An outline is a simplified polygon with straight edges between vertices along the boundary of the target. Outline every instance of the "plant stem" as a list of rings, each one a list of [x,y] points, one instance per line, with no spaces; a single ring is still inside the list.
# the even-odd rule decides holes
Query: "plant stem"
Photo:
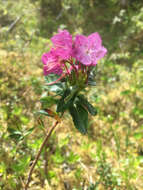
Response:
[[[88,70],[86,70],[87,75],[86,84],[88,83],[89,76],[91,69],[91,65],[90,67],[89,65]],[[87,69],[87,68],[86,67],[86,69]]]
[[[68,68],[65,62],[64,61],[64,66],[66,71],[69,76],[70,74]]]
[[[48,173],[47,172],[48,160],[47,161],[48,155],[48,153],[47,148],[49,144],[48,143],[50,142],[47,142],[47,144],[45,146],[44,158],[45,160],[44,169],[45,175],[46,177]]]
[[[34,162],[33,163],[29,172],[29,173],[26,185],[25,186],[25,190],[27,190],[30,182],[31,181],[31,177],[34,169],[39,158],[44,147],[47,143],[47,142],[53,131],[59,122],[57,120],[54,125],[51,127],[47,133],[47,134],[38,152],[36,157],[35,158]]]
[[[66,76],[66,73],[63,73],[57,80],[47,84],[48,85],[52,85],[58,82]]]

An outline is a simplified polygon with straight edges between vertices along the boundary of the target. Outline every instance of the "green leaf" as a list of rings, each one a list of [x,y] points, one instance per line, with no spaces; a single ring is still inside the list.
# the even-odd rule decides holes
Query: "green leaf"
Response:
[[[71,91],[70,89],[70,94],[66,97],[65,97],[64,101],[65,99],[65,103],[66,103],[72,99],[75,98],[79,90],[79,88],[78,87],[74,87],[74,89],[73,87]]]
[[[35,128],[36,127],[33,127],[29,129],[24,132],[24,137],[25,137],[32,133]]]
[[[88,80],[88,85],[92,86],[96,86],[96,82],[94,81],[92,81]]]
[[[65,91],[62,96],[61,99],[59,99],[57,106],[57,110],[55,111],[59,112],[63,112],[72,104],[73,100],[74,99],[71,99],[65,103],[65,98],[70,94],[70,90],[69,89],[65,90]]]
[[[22,108],[20,107],[15,106],[12,112],[13,115],[20,116],[22,112]]]
[[[26,125],[27,124],[30,122],[30,119],[27,117],[23,115],[21,115],[20,118],[21,122]]]
[[[38,111],[38,113],[46,116],[50,116],[45,110],[42,110]]]
[[[129,90],[125,90],[121,92],[121,95],[128,95],[132,92]]]
[[[19,174],[23,173],[29,164],[29,162],[31,158],[30,156],[25,155],[25,156],[21,158],[18,162],[19,163],[14,163],[12,166],[12,168],[15,172]]]
[[[97,115],[97,111],[95,107],[93,107],[83,95],[80,95],[78,96],[79,100],[84,107],[86,107],[86,108],[90,114],[94,116]]]
[[[73,164],[78,161],[80,157],[79,156],[79,155],[73,153],[75,152],[70,152],[70,153],[66,159],[66,160],[68,163]]]
[[[19,141],[20,141],[24,138],[21,134],[17,133],[15,133],[8,136],[18,142]]]
[[[143,138],[143,134],[141,132],[137,132],[135,133],[134,134],[134,138],[138,140]]]
[[[57,107],[57,112],[63,112],[70,107],[73,103],[79,90],[76,86],[75,88],[70,89],[66,89],[63,94],[61,98],[58,102]]]
[[[139,162],[139,163],[143,164],[143,156],[138,156],[137,159]]]
[[[96,69],[94,68],[92,68],[89,75],[88,80],[88,85],[92,86],[96,86],[95,78],[96,74]]]
[[[42,104],[44,108],[46,108],[50,107],[56,103],[56,99],[55,101],[54,97],[50,96],[45,96],[47,97],[42,97],[40,100],[40,101]]]
[[[52,170],[48,171],[48,177],[51,179],[55,177],[56,177],[56,172]]]
[[[18,129],[10,128],[9,126],[8,131],[10,133],[9,137],[13,139],[18,142],[19,141],[23,139],[24,137],[21,131],[17,130]]]
[[[52,159],[54,162],[55,163],[60,164],[64,162],[64,157],[61,151],[61,149],[57,148],[56,151],[52,157]]]
[[[88,119],[88,113],[85,108],[81,105],[79,104],[81,103],[77,102],[76,105],[73,105],[69,107],[69,111],[71,115],[75,126],[82,134],[86,134],[87,133]]]
[[[59,85],[61,84],[55,84],[51,86],[50,85],[50,90],[51,92],[55,92],[59,94],[60,94],[63,89],[61,88],[63,87]]]
[[[59,77],[58,75],[54,74],[50,74],[47,76],[45,76],[45,79],[46,83],[50,83],[57,80]]]
[[[51,92],[55,92],[57,94],[61,94],[63,90],[65,87],[65,83],[61,81],[52,85],[50,85],[44,86],[45,89]],[[59,78],[59,76],[54,74],[51,74],[47,76],[46,75],[45,80],[47,84],[55,81]]]

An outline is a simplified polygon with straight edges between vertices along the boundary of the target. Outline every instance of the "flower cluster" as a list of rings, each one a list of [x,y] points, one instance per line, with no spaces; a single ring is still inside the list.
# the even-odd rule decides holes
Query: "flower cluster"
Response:
[[[42,61],[44,65],[44,75],[49,75],[47,74],[53,73],[65,77],[65,75],[70,75],[71,71],[74,70],[78,73],[78,72],[83,71],[88,71],[88,70],[91,66],[95,66],[101,58],[103,58],[107,52],[106,48],[102,46],[102,41],[100,36],[97,32],[93,33],[88,36],[80,35],[76,35],[74,39],[73,39],[71,34],[66,30],[59,30],[58,34],[54,35],[51,39],[53,45],[51,49],[48,53],[44,53],[42,57]]]
[[[45,76],[50,75],[49,76],[45,78],[46,85],[46,90],[49,92],[53,92],[51,95],[46,93],[46,97],[41,98],[43,110],[39,113],[53,117],[59,122],[61,117],[64,113],[67,110],[71,116],[74,124],[77,129],[83,134],[87,134],[88,122],[88,114],[95,116],[97,112],[96,108],[90,103],[82,91],[88,86],[96,86],[95,78],[95,74],[94,69],[99,60],[105,56],[107,52],[106,48],[102,45],[102,41],[100,36],[97,32],[93,33],[88,36],[81,35],[77,35],[73,38],[71,34],[66,30],[59,30],[59,32],[51,38],[52,46],[49,52],[43,54],[42,59],[44,66],[44,74]],[[51,111],[51,106],[56,104],[56,112]],[[61,80],[60,84],[57,82]],[[55,74],[51,76],[50,74]],[[53,97],[53,93],[55,94]]]

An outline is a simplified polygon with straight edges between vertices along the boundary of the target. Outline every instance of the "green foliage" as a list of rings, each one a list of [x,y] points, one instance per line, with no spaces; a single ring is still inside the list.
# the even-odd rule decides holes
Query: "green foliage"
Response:
[[[88,111],[91,115],[95,116],[97,114],[97,110],[92,106],[84,96],[80,94],[83,90],[85,88],[82,83],[82,86],[80,82],[80,81],[76,82],[77,81],[76,76],[74,76],[76,80],[75,80],[75,84],[70,84],[71,81],[69,77],[69,79],[63,79],[61,82],[57,83],[53,83],[56,79],[57,81],[57,76],[53,74],[50,75],[45,77],[46,86],[48,86],[44,89],[48,92],[44,94],[40,100],[42,104],[42,110],[38,111],[43,115],[48,116],[52,116],[54,119],[56,114],[57,116],[60,112],[62,116],[63,115],[65,111],[69,110],[69,112],[71,115],[75,126],[82,134],[86,134],[87,133],[88,121]],[[49,112],[53,112],[50,107],[54,105],[56,105],[56,111],[55,114],[50,115],[50,114],[45,110],[50,108]],[[91,82],[95,80],[95,75],[92,71],[90,78]],[[58,96],[62,96],[59,99]],[[82,82],[82,76],[81,78],[81,82]],[[52,94],[50,93],[53,92]]]
[[[88,113],[84,107],[78,102],[76,104],[72,105],[69,107],[69,111],[71,115],[75,126],[82,134],[86,134],[87,133],[88,119]]]
[[[68,89],[66,89],[63,93],[62,98],[61,96],[61,100],[60,98],[57,105],[57,110],[55,111],[59,112],[63,112],[64,114],[64,111],[71,105],[69,104],[73,104],[73,98],[72,98],[68,101],[65,102],[65,98],[66,98],[70,95],[71,91]]]
[[[25,171],[29,164],[30,158],[30,156],[26,155],[25,156],[21,158],[18,162],[18,163],[13,164],[12,167],[13,171],[16,172],[17,175],[19,175],[25,172]]]
[[[78,97],[80,102],[84,107],[85,105],[85,107],[91,115],[95,116],[97,113],[97,111],[95,107],[93,107],[83,95],[79,95]]]

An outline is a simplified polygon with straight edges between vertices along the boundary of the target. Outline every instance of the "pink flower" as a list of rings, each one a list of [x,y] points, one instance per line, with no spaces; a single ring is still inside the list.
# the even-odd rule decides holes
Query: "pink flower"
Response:
[[[97,64],[98,60],[99,60],[104,57],[107,52],[106,47],[105,49],[102,45],[102,41],[100,36],[97,32],[92,34],[87,37],[83,35],[77,35],[75,39],[74,45],[73,56],[80,62],[85,65],[89,66],[93,66]]]
[[[70,35],[70,33],[66,30],[59,30],[59,33],[52,37],[51,40],[53,44],[55,49],[56,49],[56,54],[62,59],[66,60],[70,58],[72,53],[72,35]]]
[[[107,52],[106,47],[105,49],[102,45],[102,41],[100,36],[97,32],[92,34],[87,37],[83,35],[76,35],[74,42],[72,41],[72,37],[68,31],[66,30],[59,30],[58,34],[54,35],[51,39],[53,46],[50,52],[43,54],[42,59],[42,61],[44,65],[44,75],[48,75],[48,74],[52,73],[60,75],[64,77],[69,74],[71,74],[72,69],[76,72],[82,68],[82,69],[86,71],[86,67],[81,67],[81,63],[82,64],[86,66],[95,66],[100,59],[104,57]]]
[[[54,51],[54,50],[49,51],[51,52],[45,53],[42,55],[42,61],[44,65],[43,72],[44,70],[44,75],[48,75],[48,74],[52,73],[56,74],[61,75],[63,71],[62,69],[62,65],[60,60]]]

